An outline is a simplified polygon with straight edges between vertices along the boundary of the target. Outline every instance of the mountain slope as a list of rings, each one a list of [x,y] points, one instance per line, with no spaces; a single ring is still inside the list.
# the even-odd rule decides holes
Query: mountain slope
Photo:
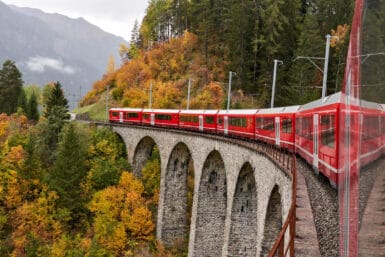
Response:
[[[90,89],[93,82],[100,78],[105,71],[109,56],[113,54],[117,60],[118,46],[125,42],[124,39],[108,33],[80,18],[74,19],[58,14],[48,14],[37,9],[8,6],[0,1],[0,64],[7,59],[14,60],[23,74],[23,79],[27,85],[32,83],[41,85],[57,80],[61,82],[73,107],[76,100],[80,99],[80,90],[84,93]]]

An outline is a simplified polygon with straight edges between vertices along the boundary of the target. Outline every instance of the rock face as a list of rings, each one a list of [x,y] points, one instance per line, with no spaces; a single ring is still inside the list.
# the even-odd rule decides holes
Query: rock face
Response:
[[[80,86],[83,95],[91,88],[93,82],[100,78],[105,71],[110,55],[114,55],[118,61],[118,46],[126,40],[108,33],[80,18],[74,19],[58,14],[48,14],[37,9],[16,7],[6,5],[0,1],[0,65],[7,59],[15,61],[23,76],[24,84],[34,84],[43,85],[51,81],[60,81],[66,92],[70,102],[80,99]]]

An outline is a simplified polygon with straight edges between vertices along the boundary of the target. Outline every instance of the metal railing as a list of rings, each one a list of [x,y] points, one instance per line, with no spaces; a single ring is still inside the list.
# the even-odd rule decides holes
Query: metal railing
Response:
[[[296,221],[296,194],[297,196],[296,187],[297,182],[296,165],[296,158],[294,154],[293,155],[291,168],[292,184],[292,201],[288,216],[273,246],[268,255],[268,257],[281,257],[288,256],[293,257],[295,256],[294,249],[294,243],[296,232],[295,233]],[[288,232],[289,233],[286,244],[285,246],[285,239]]]

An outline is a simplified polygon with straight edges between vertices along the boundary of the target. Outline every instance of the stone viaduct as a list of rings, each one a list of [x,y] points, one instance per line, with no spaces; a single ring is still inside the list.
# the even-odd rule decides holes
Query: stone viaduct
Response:
[[[229,141],[180,132],[156,128],[123,126],[113,125],[112,130],[119,135],[124,142],[128,153],[128,159],[132,166],[134,174],[140,177],[142,168],[150,156],[155,144],[159,150],[161,165],[161,180],[156,230],[157,238],[166,245],[172,245],[179,241],[188,240],[188,257],[243,256],[266,256],[287,217],[291,205],[292,187],[291,178],[268,158],[257,152]],[[187,185],[187,176],[189,164],[194,170],[194,185],[191,217],[188,216],[187,205],[188,190]]]

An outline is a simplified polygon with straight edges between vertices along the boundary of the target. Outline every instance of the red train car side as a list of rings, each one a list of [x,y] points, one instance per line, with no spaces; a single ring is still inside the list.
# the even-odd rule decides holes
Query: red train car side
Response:
[[[111,108],[109,111],[109,120],[112,122],[126,123],[135,124],[141,124],[142,117],[142,113],[143,109],[135,108]]]
[[[300,106],[291,106],[287,107],[283,107],[266,109],[259,109],[256,115],[255,139],[262,141],[292,150],[294,150],[295,132],[295,114],[299,107]]]
[[[338,140],[337,142],[338,135],[339,113],[341,93],[337,93],[327,97],[323,100],[321,99],[311,102],[300,107],[299,111],[296,115],[296,133],[295,138],[296,152],[304,158],[308,163],[312,164],[313,168],[328,177],[333,187],[336,187],[338,182],[339,161],[338,154]]]
[[[144,109],[142,113],[142,124],[145,125],[156,126],[165,127],[178,128],[179,126],[179,110],[156,109]]]
[[[217,119],[217,132],[222,134],[234,136],[239,137],[254,139],[255,137],[255,115],[258,110],[252,109],[254,110],[222,110],[218,112]]]

